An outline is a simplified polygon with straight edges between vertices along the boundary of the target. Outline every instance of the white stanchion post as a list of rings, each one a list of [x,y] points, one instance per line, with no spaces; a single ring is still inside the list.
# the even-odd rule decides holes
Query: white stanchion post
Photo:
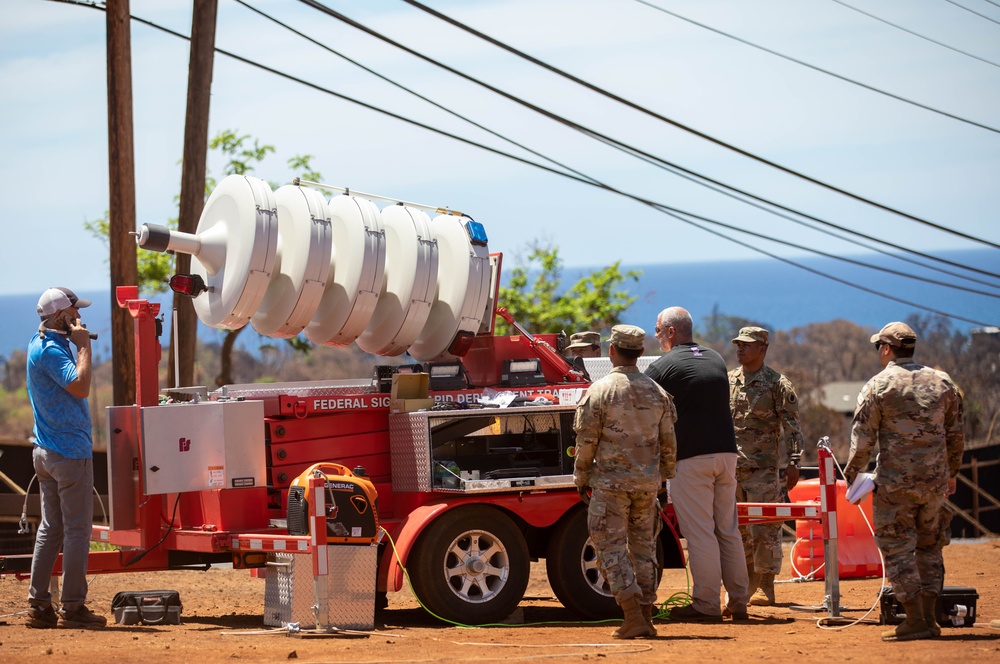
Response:
[[[327,581],[328,567],[328,541],[326,515],[326,478],[320,475],[308,478],[308,494],[312,499],[308,500],[313,568],[316,626],[316,631],[329,631],[329,590]]]
[[[826,600],[829,617],[834,618],[840,617],[839,565],[838,558],[837,489],[833,455],[830,449],[828,437],[824,437],[818,444],[818,454],[821,491],[821,511],[823,515],[822,524],[824,543],[825,582]]]

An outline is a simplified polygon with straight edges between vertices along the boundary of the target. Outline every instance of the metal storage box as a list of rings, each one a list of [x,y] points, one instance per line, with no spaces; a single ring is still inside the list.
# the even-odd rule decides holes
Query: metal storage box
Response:
[[[263,403],[259,401],[226,401],[159,405],[142,408],[140,415],[144,489],[147,495],[216,489],[231,489],[266,486],[266,460],[263,422],[264,418]]]
[[[389,436],[393,467],[392,486],[395,492],[479,492],[518,491],[572,485],[574,434],[572,428],[575,406],[527,406],[519,407],[409,412],[389,414]]]
[[[326,579],[329,603],[328,614],[330,625],[343,629],[368,630],[374,627],[377,561],[377,547],[357,545],[328,546],[328,572]],[[312,571],[312,556],[305,554],[293,554],[275,553],[270,556],[265,581],[264,625],[282,627],[290,623],[298,623],[302,629],[316,628],[314,579]]]

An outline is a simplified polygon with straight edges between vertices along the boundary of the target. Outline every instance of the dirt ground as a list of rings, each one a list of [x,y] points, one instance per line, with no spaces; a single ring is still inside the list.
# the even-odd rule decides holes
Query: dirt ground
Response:
[[[880,642],[877,599],[881,579],[843,580],[840,585],[843,617],[862,619],[869,608],[876,605],[864,623],[837,629],[823,628],[816,623],[827,611],[798,611],[791,606],[817,607],[824,603],[825,587],[823,581],[779,583],[777,607],[751,607],[750,622],[701,625],[658,622],[657,638],[618,642],[610,637],[616,623],[581,624],[555,600],[544,576],[544,564],[534,563],[527,595],[506,626],[468,629],[445,625],[428,616],[408,591],[389,595],[389,609],[376,615],[376,629],[361,638],[298,638],[263,626],[264,581],[232,569],[119,574],[93,577],[88,603],[96,612],[110,616],[110,600],[118,590],[178,589],[184,606],[181,626],[125,626],[112,624],[100,631],[62,629],[36,630],[23,626],[28,582],[0,576],[0,661],[24,663],[71,659],[76,662],[121,661],[154,664],[183,661],[205,664],[243,660],[257,662],[284,661],[366,663],[383,662],[593,660],[604,658],[625,662],[660,662],[680,656],[680,661],[723,662],[734,661],[887,662],[1000,661],[1000,630],[989,625],[1000,616],[1000,539],[955,541],[945,550],[948,586],[968,586],[979,592],[975,626],[944,629],[941,638],[894,644]],[[667,570],[659,590],[661,602],[688,589],[685,570]]]

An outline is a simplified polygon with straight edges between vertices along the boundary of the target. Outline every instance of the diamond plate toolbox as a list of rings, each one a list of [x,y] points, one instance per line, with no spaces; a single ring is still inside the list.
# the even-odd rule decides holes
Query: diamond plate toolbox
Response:
[[[373,628],[376,586],[377,546],[340,545],[328,547],[328,574],[326,578],[329,602],[328,613],[331,626],[343,629],[369,630]],[[311,555],[275,553],[269,556],[265,586],[264,624],[268,626],[283,627],[289,623],[299,623],[302,629],[316,628],[316,618],[313,608],[315,600]]]

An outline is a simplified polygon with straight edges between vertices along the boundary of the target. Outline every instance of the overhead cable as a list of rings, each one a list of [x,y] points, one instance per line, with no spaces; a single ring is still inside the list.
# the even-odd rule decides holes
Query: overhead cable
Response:
[[[966,6],[959,3],[954,0],[945,0],[948,2],[975,15],[997,24],[1000,25],[1000,21],[981,13],[977,12]]]
[[[821,252],[751,232],[689,212],[661,204],[620,190],[592,179],[569,173],[490,147],[336,92],[217,47],[216,52],[249,65],[387,116],[490,152],[590,186],[594,186],[636,201],[665,213],[680,221],[757,252],[848,286],[933,313],[983,326],[988,324],[897,298],[799,264],[771,253],[758,247],[704,227],[691,219],[697,219],[702,221],[816,253]],[[914,276],[858,262],[862,266],[961,290],[970,290],[963,287]],[[188,41],[187,36],[143,18],[132,15],[132,20]],[[51,0],[68,4],[77,4],[103,10],[100,6],[69,0]],[[836,256],[830,256],[839,260],[854,261]],[[980,293],[992,297],[997,297],[987,293]]]
[[[527,108],[554,121],[581,132],[620,150],[679,169],[718,185],[747,196],[810,218],[823,223],[829,223],[759,197],[685,168],[679,165],[624,143],[538,106],[427,56],[339,13],[311,0],[299,0],[338,19],[345,23],[416,57],[487,89],[502,97]],[[927,257],[994,278],[1000,278],[1000,274],[922,254]],[[976,238],[976,241],[986,243],[996,247],[1000,246]],[[951,233],[966,236],[958,231],[944,229]]]
[[[899,251],[968,270],[969,266],[925,253],[850,229],[794,209],[715,180],[670,162],[659,162],[629,149],[624,151],[650,164],[712,191],[792,222],[864,248],[927,269],[999,289],[1000,285],[923,263],[901,254],[896,254],[876,246],[869,245],[833,232],[821,226],[829,226],[849,235],[853,235]],[[246,8],[388,83],[467,123],[528,152],[552,164],[592,181],[596,180],[566,164],[547,156],[481,124],[411,89],[349,57],[242,0],[234,0]],[[777,210],[783,210],[821,224],[814,226]],[[619,145],[597,136],[591,136],[616,149],[622,149]],[[740,197],[736,192],[753,200]]]
[[[779,261],[859,290],[893,301],[918,308],[931,313],[985,327],[990,327],[992,324],[958,315],[952,314],[891,295],[880,289],[872,289],[825,273],[819,270],[803,265],[792,260],[767,251],[758,247],[752,247],[756,251]],[[688,222],[705,231],[744,246],[751,247],[751,245],[742,242],[688,220]],[[667,212],[665,213],[683,221],[678,214]]]
[[[902,31],[932,43],[955,52],[980,61],[995,67],[1000,67],[1000,64],[994,62],[971,53],[959,49],[921,34],[897,24],[858,8],[842,0],[831,0],[831,1],[853,10],[866,16]]]
[[[940,225],[837,187],[762,157],[685,125],[628,100],[555,67],[418,2],[413,0],[402,1],[498,47],[602,95],[649,116],[669,124],[698,137],[790,175],[858,201],[950,234],[998,249],[1000,244]],[[298,0],[303,3],[416,55],[422,59],[475,82],[499,94],[496,88],[471,78],[454,69],[407,48],[314,0]]]
[[[588,177],[569,166],[532,149],[497,132],[420,93],[399,83],[340,52],[249,4],[243,0],[233,0],[239,4],[325,50],[391,85],[416,97],[442,111],[527,152],[558,166],[586,178]]]
[[[937,114],[993,132],[1000,133],[999,129],[935,108],[867,84],[787,55],[687,17],[652,3],[647,0],[634,0],[638,3],[681,20],[778,57],[868,90]]]

